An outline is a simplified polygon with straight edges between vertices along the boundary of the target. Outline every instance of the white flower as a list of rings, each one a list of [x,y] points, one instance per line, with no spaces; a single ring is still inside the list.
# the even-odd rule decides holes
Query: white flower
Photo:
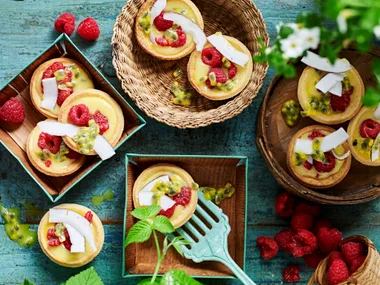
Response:
[[[374,33],[377,39],[380,39],[380,25],[378,25],[374,27]]]
[[[271,47],[267,47],[265,50],[265,54],[267,55],[271,53],[272,49]]]
[[[350,9],[345,9],[339,12],[337,19],[338,28],[341,34],[342,33],[346,33],[348,28],[347,21],[349,18],[356,16],[357,13]]]
[[[298,32],[298,36],[304,41],[304,48],[307,49],[312,48],[310,49],[315,49],[318,47],[320,40],[320,28],[318,27],[313,27],[315,28],[308,29],[304,28],[302,29]]]
[[[304,42],[297,34],[293,34],[288,37],[288,38],[280,40],[281,48],[283,52],[285,57],[290,58],[296,58],[300,56],[301,56],[305,49]]]

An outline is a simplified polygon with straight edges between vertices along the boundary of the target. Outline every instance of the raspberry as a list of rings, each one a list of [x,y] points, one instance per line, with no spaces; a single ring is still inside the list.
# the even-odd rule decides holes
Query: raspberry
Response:
[[[168,218],[172,217],[172,216],[174,213],[175,209],[177,205],[178,204],[174,204],[172,207],[166,210],[161,209],[158,215],[162,215],[167,217]]]
[[[66,12],[66,13],[61,14],[56,20],[54,24],[56,30],[61,33],[67,33],[65,34],[70,35],[74,32],[75,28],[75,17],[70,13]]]
[[[101,135],[109,129],[109,126],[107,117],[103,115],[100,111],[97,110],[94,115],[91,115],[91,118],[95,120],[95,121],[99,126],[99,134]]]
[[[71,149],[69,149],[69,153],[66,154],[66,156],[67,158],[75,160],[79,158],[80,156],[80,154],[75,151],[74,151]]]
[[[181,188],[181,192],[171,198],[179,205],[185,206],[186,205],[190,202],[191,198],[191,189],[187,187],[184,186]]]
[[[303,257],[306,264],[309,268],[316,269],[318,266],[320,262],[324,257],[324,256],[321,252],[317,251],[315,251],[315,252],[309,255],[306,255]]]
[[[211,72],[215,73],[216,77],[216,82],[221,83],[225,83],[227,80],[227,78],[222,68],[214,67],[213,67],[209,70],[208,74],[213,73]]]
[[[302,229],[298,229],[296,233],[293,238],[293,240],[295,244],[292,252],[293,256],[297,258],[306,255],[312,254],[318,247],[318,243],[317,239],[314,235],[314,234],[307,230]]]
[[[328,254],[335,250],[340,246],[342,239],[342,234],[339,230],[334,228],[334,229],[321,228],[317,234],[319,245],[320,251],[321,249],[322,253]]]
[[[332,262],[336,260],[343,260],[343,256],[341,252],[337,251],[335,251],[331,253],[328,258],[328,266],[331,266]]]
[[[46,160],[48,161],[44,161],[46,162],[44,163],[46,167],[50,168],[49,167],[51,166],[52,162],[51,160]]]
[[[311,170],[313,166],[309,161],[305,161],[303,164],[304,168],[308,170]]]
[[[68,86],[66,90],[59,90],[58,92],[57,105],[60,106],[61,106],[66,99],[73,93],[73,89],[69,87]]]
[[[19,100],[13,97],[6,101],[2,107],[0,107],[0,120],[2,120],[9,123],[20,124],[24,122],[25,116],[24,106],[22,104]]]
[[[85,19],[84,19],[79,25],[77,29],[77,33],[84,39],[89,41],[93,41],[97,39],[98,38],[100,34],[100,30],[98,25],[95,19],[89,17]]]
[[[178,39],[170,44],[170,46],[174,48],[179,47],[181,47],[185,45],[186,44],[186,40],[187,38],[185,33],[183,32],[181,27],[178,27],[177,31]]]
[[[72,106],[69,112],[69,118],[71,122],[78,126],[88,126],[88,122],[91,118],[88,107],[87,106],[83,104]]]
[[[90,211],[89,211],[85,214],[84,218],[85,216],[85,220],[86,218],[91,224],[93,217],[93,213]]]
[[[257,245],[260,249],[260,253],[262,258],[266,260],[268,260],[272,258],[278,254],[279,248],[275,240],[269,237],[259,236],[256,241]]]
[[[348,106],[350,102],[350,98],[351,100],[349,93],[345,92],[347,93],[343,93],[341,97],[333,95],[330,96],[330,105],[333,111],[338,112],[344,112]]]
[[[367,138],[376,139],[376,138],[380,131],[380,124],[375,121],[371,119],[367,119],[363,121],[360,127],[360,134],[363,138]]]
[[[38,143],[38,147],[41,149],[46,149],[52,153],[52,154],[56,154],[60,151],[60,147],[62,142],[62,138],[59,136],[55,136],[47,134],[48,133],[41,132],[41,133],[39,136]]]
[[[349,271],[347,267],[347,266],[343,260],[336,260],[334,261],[333,261],[328,271],[327,276],[327,280],[329,285],[336,285],[347,280],[349,276]]]
[[[313,164],[315,168],[318,172],[329,172],[335,168],[335,159],[334,155],[329,152],[327,152],[325,153],[326,163],[321,162],[316,160],[313,161]]]
[[[278,233],[274,236],[274,240],[275,240],[280,248],[284,251],[288,253],[292,253],[294,244],[293,239],[294,234],[292,230],[293,229],[287,229]]]
[[[64,233],[66,239],[70,239],[70,236],[67,229],[66,230],[65,228]]]
[[[312,140],[316,139],[314,138],[325,137],[325,135],[318,131],[312,131],[312,133],[307,137],[311,140]]]
[[[313,216],[303,213],[296,213],[292,218],[291,222],[291,226],[293,230],[302,229],[310,230],[313,226]]]
[[[48,240],[52,238],[53,238],[57,237],[55,235],[55,229],[53,228],[49,228],[47,232],[47,236]]]
[[[166,38],[162,37],[156,37],[155,40],[158,45],[163,46],[170,46],[170,45],[169,41]]]
[[[293,215],[296,202],[296,200],[294,196],[287,192],[284,192],[276,199],[275,206],[276,213],[281,217],[289,217]]]
[[[354,90],[354,86],[352,86],[348,89],[343,90],[342,96],[343,95],[352,95]]]
[[[71,251],[71,248],[72,244],[70,240],[71,239],[66,239],[63,243],[64,247],[69,251]]]
[[[358,257],[366,255],[366,251],[364,246],[362,243],[358,242],[347,242],[341,246],[341,250],[344,257],[344,260],[350,265],[351,265],[353,260],[358,258]]]
[[[235,76],[237,72],[237,68],[231,61],[231,65],[228,70],[228,77],[229,79],[233,79]]]
[[[302,202],[296,207],[295,212],[296,214],[301,213],[308,214],[314,217],[319,216],[320,214],[320,206],[313,204],[311,204],[306,202]]]
[[[326,228],[330,229],[333,228],[333,225],[331,221],[323,219],[319,219],[321,220],[317,220],[314,226],[314,227],[313,231],[316,235],[321,228]]]
[[[283,278],[285,282],[289,282],[290,283],[300,281],[300,275],[299,277],[300,272],[300,268],[296,265],[291,265],[289,266],[283,270]]]
[[[223,55],[214,47],[209,47],[211,48],[206,48],[202,50],[201,58],[203,63],[212,67],[221,67],[223,63],[222,62]]]
[[[173,21],[164,19],[164,12],[161,12],[154,20],[153,22],[157,29],[157,30],[161,31],[165,31],[171,28],[173,25],[174,24]]]
[[[65,69],[64,65],[60,62],[55,62],[50,66],[43,72],[42,79],[51,78],[53,77],[55,72],[61,69]]]
[[[362,265],[366,259],[368,257],[364,256],[361,256],[353,260],[352,261],[350,268],[350,273],[352,274],[358,270]]]
[[[58,246],[62,243],[60,242],[58,237],[53,237],[55,238],[50,238],[48,241],[48,245],[51,246]]]

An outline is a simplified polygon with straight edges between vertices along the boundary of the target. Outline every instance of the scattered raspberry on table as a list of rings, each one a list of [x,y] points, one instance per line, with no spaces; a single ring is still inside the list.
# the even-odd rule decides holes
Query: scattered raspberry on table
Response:
[[[71,13],[67,12],[62,14],[56,19],[56,20],[54,24],[56,30],[61,33],[67,33],[65,34],[70,35],[74,32],[75,28],[75,18]]]
[[[99,38],[100,33],[100,29],[98,24],[95,19],[89,17],[85,19],[78,25],[77,32],[83,39],[90,41],[94,41]]]

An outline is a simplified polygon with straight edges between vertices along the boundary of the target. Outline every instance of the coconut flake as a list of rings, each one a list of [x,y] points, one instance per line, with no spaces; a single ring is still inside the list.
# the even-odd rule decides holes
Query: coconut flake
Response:
[[[45,108],[43,109],[53,110],[56,104],[56,103],[58,96],[58,86],[55,77],[51,78],[43,79],[42,82],[44,92],[43,93],[43,99],[40,105],[40,107]]]
[[[338,146],[346,141],[349,137],[349,136],[343,128],[341,128],[336,131],[330,134],[323,138],[321,145],[321,151],[323,152],[327,152],[332,150]]]
[[[157,0],[152,7],[150,11],[151,23],[152,23],[157,16],[165,9],[167,2],[166,4],[166,0]]]
[[[93,150],[97,153],[102,160],[104,160],[108,159],[114,155],[116,153],[115,152],[112,146],[103,136],[99,135],[95,137],[94,143]]]
[[[374,117],[378,120],[380,120],[380,104],[379,104],[374,113]]]
[[[312,140],[304,139],[297,139],[295,144],[294,151],[297,153],[301,153],[308,154],[308,155],[312,154],[313,150],[312,144]]]
[[[309,155],[307,161],[311,164],[313,164],[313,160],[312,156]]]
[[[225,57],[232,62],[237,64],[240,66],[244,67],[247,62],[248,62],[249,58],[250,57],[246,54],[237,50],[224,38],[222,34],[218,33],[208,36],[207,40]]]
[[[334,64],[330,64],[332,63],[326,58],[323,58],[313,52],[307,51],[307,55],[300,60],[307,65],[319,70],[328,72],[339,73],[346,72],[350,70],[351,66],[348,60],[344,59],[337,59]]]
[[[332,152],[335,158],[339,160],[343,160],[349,157],[350,153],[350,151],[347,152],[340,156],[338,154],[337,155],[333,149]]]
[[[164,14],[164,19],[172,21],[180,26],[184,32],[189,33],[192,35],[193,39],[196,44],[196,50],[201,51],[207,41],[206,35],[205,34],[201,28],[195,23],[191,20],[182,15],[172,12],[168,12]]]
[[[326,93],[334,87],[337,83],[342,81],[344,78],[344,74],[339,74],[329,73],[325,76],[315,85],[316,89],[320,90],[321,92]]]
[[[331,94],[341,97],[343,92],[343,89],[342,82],[340,81],[336,83],[329,91]]]
[[[163,209],[165,211],[170,208],[174,206],[177,203],[172,199],[168,196],[164,195],[161,198],[159,204],[160,202],[161,209]]]
[[[140,191],[138,195],[139,200],[139,204],[142,206],[148,206],[152,205],[152,202],[153,192],[145,192]]]
[[[51,135],[58,136],[67,136],[72,138],[73,137],[78,133],[79,127],[70,124],[62,123],[54,121],[42,121],[37,124],[37,125],[41,130],[43,132]]]
[[[379,155],[380,141],[380,134],[378,134],[375,140],[371,150],[371,161],[373,162],[379,159]]]
[[[73,253],[84,253],[85,251],[85,240],[84,236],[79,233],[75,228],[70,225],[66,223],[62,224],[65,226],[70,236],[71,246],[70,252]]]

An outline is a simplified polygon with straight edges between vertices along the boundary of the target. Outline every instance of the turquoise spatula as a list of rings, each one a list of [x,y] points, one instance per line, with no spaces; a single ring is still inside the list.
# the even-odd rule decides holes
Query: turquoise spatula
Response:
[[[186,247],[185,245],[181,245],[181,249],[187,259],[191,259],[195,262],[212,261],[220,262],[224,264],[235,274],[237,278],[241,280],[244,285],[256,285],[242,269],[237,265],[228,252],[227,239],[231,229],[229,223],[228,217],[223,213],[221,209],[212,202],[205,199],[202,192],[198,190],[199,201],[203,202],[203,205],[198,204],[195,212],[190,220],[198,226],[205,234],[204,236],[192,223],[188,222],[181,228],[178,228],[176,232],[186,238],[191,244]],[[217,217],[218,221],[208,214],[207,211],[212,212]],[[186,228],[198,241],[194,240],[191,235],[186,232],[183,228]],[[205,223],[201,220],[206,220],[211,226],[211,230]],[[175,235],[168,235],[169,239],[174,239]]]

